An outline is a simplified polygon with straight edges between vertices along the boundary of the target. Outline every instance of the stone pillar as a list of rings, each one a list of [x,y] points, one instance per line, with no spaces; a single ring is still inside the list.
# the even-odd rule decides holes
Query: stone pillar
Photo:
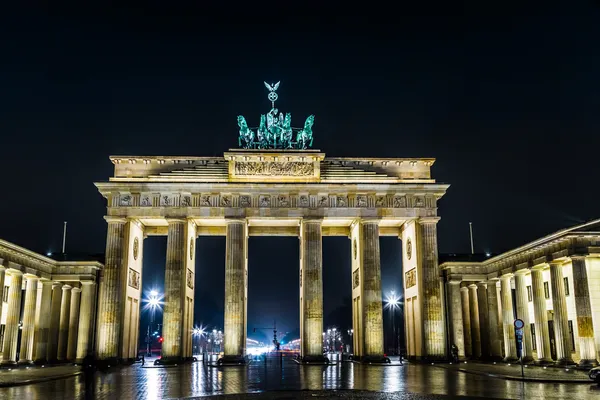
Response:
[[[4,266],[0,264],[0,322],[2,319],[3,306],[2,308],[3,293],[4,289],[6,268]]]
[[[489,338],[490,354],[492,359],[497,360],[502,359],[502,330],[503,332],[501,321],[499,314],[498,294],[497,287],[497,280],[492,280],[487,283],[487,298],[488,318]]]
[[[103,271],[102,281],[99,299],[99,311],[97,331],[98,333],[96,343],[97,348],[96,355],[99,360],[116,362],[119,356],[120,342],[124,305],[125,281],[127,274],[125,262],[126,252],[125,244],[128,233],[126,218],[105,217],[108,223],[105,264]]]
[[[447,357],[446,346],[446,330],[442,302],[443,293],[440,283],[440,273],[438,263],[437,230],[437,224],[440,218],[419,218],[417,228],[419,248],[419,254],[421,258],[421,274],[422,292],[424,340],[425,357],[429,359],[444,359]]]
[[[471,357],[473,353],[472,350],[471,325],[470,318],[469,295],[469,291],[468,287],[464,286],[460,288],[460,291],[462,308],[463,330],[464,335],[465,355],[467,357]]]
[[[67,346],[66,359],[70,361],[75,361],[76,357],[76,352],[78,333],[78,329],[80,314],[80,305],[81,289],[75,286],[71,291],[70,314],[68,329],[68,339]]]
[[[362,336],[364,339],[364,361],[371,360],[378,361],[383,359],[384,352],[383,333],[383,313],[381,283],[380,252],[379,237],[379,221],[373,220],[360,220],[360,258],[362,269],[362,287],[363,329]]]
[[[461,299],[460,280],[451,280],[446,283],[446,285],[448,296],[448,305],[451,339],[450,344],[456,345],[458,349],[458,355],[461,359],[465,357],[465,352],[464,329]]]
[[[71,291],[72,287],[69,285],[64,285],[62,288],[63,292],[62,297],[60,313],[60,322],[59,329],[58,342],[57,361],[66,361],[66,357],[68,341],[69,329],[70,314],[71,296]]]
[[[171,360],[176,361],[182,358],[183,320],[183,302],[185,295],[182,283],[186,280],[185,268],[185,256],[186,220],[180,219],[168,219],[168,225],[167,254],[166,260],[165,281],[164,310],[163,317],[163,334],[162,357],[163,361],[167,361]]]
[[[481,358],[482,354],[481,349],[480,324],[479,317],[478,303],[477,292],[477,288],[476,284],[472,284],[468,286],[469,294],[469,305],[471,328],[472,357],[477,358]]]
[[[542,363],[547,363],[552,362],[550,346],[545,294],[544,295],[543,273],[541,268],[536,268],[531,270],[533,300],[534,306],[534,314],[537,349],[537,354],[538,358],[535,362]]]
[[[302,328],[301,335],[301,355],[304,362],[323,361],[323,292],[322,269],[322,241],[321,220],[314,220],[306,219],[301,222],[300,245],[301,295],[301,324]]]
[[[552,295],[552,300],[554,315],[554,325],[557,359],[557,363],[562,365],[569,364],[574,364],[571,355],[571,341],[569,335],[568,318],[564,283],[563,268],[563,263],[551,262],[550,267]]]
[[[490,343],[489,320],[487,296],[487,284],[484,282],[479,282],[477,285],[477,296],[479,316],[480,335],[481,355],[482,359],[489,359],[491,354],[490,351]]]
[[[572,257],[572,266],[575,304],[576,308],[580,359],[579,366],[590,368],[598,364],[596,357],[596,351],[594,331],[592,319],[592,313],[589,289],[588,277],[585,257]]]
[[[95,301],[96,289],[96,284],[91,281],[83,281],[82,284],[80,306],[80,313],[78,325],[77,345],[76,356],[76,362],[80,363],[90,352],[91,348],[90,343],[92,336],[92,332],[91,328],[93,324],[94,316],[94,309],[93,305]]]
[[[518,359],[517,355],[514,322],[514,312],[512,298],[512,293],[511,280],[512,274],[511,274],[501,276],[501,289],[502,305],[503,325],[505,352],[505,356],[504,361],[509,362],[514,361]]]
[[[52,292],[52,288],[53,282],[49,280],[43,279],[39,282],[42,284],[39,318],[38,325],[36,326],[34,338],[36,343],[35,348],[35,355],[34,359],[36,363],[43,363],[47,360],[48,344],[50,330],[51,318]]]
[[[525,279],[527,270],[520,270],[515,275],[515,280],[516,310],[517,318],[523,320],[524,324],[523,335],[523,362],[529,362],[533,361],[532,351],[533,352],[529,312],[527,292]]]
[[[27,274],[26,276],[26,290],[23,320],[23,324],[19,357],[19,363],[31,363],[33,359],[34,336],[35,330],[35,311],[38,289],[38,276]]]
[[[5,327],[2,359],[1,364],[6,365],[16,364],[17,346],[19,326],[22,290],[22,283],[23,275],[21,271],[15,270],[9,270],[9,272],[11,279],[8,296],[8,303],[6,321]]]
[[[244,362],[246,333],[247,267],[247,224],[245,220],[228,220],[226,230],[226,252],[225,275],[225,305],[224,338],[224,357],[223,362],[239,363]]]
[[[61,313],[62,292],[62,283],[58,282],[53,282],[52,289],[52,301],[51,305],[49,334],[48,339],[46,360],[49,362],[55,362],[57,359],[58,347],[59,329]]]

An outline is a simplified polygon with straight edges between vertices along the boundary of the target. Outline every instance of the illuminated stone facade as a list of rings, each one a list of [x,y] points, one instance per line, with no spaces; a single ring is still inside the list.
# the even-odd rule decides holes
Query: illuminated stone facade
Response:
[[[596,365],[600,355],[600,220],[590,222],[560,231],[508,252],[477,262],[455,260],[444,262],[440,266],[446,279],[448,301],[451,305],[448,309],[448,319],[452,339],[459,349],[459,355],[492,359],[516,360],[518,355],[514,324],[516,318],[524,321],[522,348],[524,361],[565,365],[577,363],[582,366]],[[478,297],[488,299],[487,308],[473,299],[470,292],[469,297],[456,295],[456,286],[470,290]],[[473,314],[473,306],[478,311]],[[471,312],[463,312],[470,308]]]
[[[141,296],[141,283],[132,286],[127,279],[130,270],[143,280],[141,249],[144,237],[151,235],[168,235],[163,356],[174,361],[191,357],[194,292],[185,282],[195,273],[193,244],[198,236],[219,235],[226,237],[224,361],[241,362],[245,354],[248,297],[247,236],[294,236],[300,239],[299,281],[301,341],[301,355],[306,362],[322,360],[323,299],[322,264],[322,236],[346,236],[352,241],[353,340],[356,358],[380,362],[384,356],[379,236],[395,236],[404,242],[402,254],[407,282],[405,291],[410,307],[406,320],[410,339],[409,356],[417,358],[444,358],[446,354],[446,332],[444,328],[443,291],[437,257],[437,202],[449,186],[436,183],[430,172],[434,159],[329,158],[317,150],[231,150],[222,157],[146,157],[128,156],[110,157],[116,169],[109,181],[95,184],[108,203],[106,219],[108,223],[106,266],[100,292],[97,350],[99,359],[130,359],[134,357]]]
[[[0,333],[1,365],[37,363],[80,361],[93,351],[93,329],[96,313],[96,286],[103,267],[101,263],[94,261],[57,261],[6,241],[0,240]],[[22,334],[19,342],[19,328]]]

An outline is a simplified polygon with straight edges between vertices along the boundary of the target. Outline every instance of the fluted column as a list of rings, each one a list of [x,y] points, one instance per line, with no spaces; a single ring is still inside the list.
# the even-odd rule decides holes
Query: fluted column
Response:
[[[70,315],[68,329],[68,337],[67,346],[66,359],[70,361],[74,361],[76,357],[76,351],[78,336],[78,327],[80,315],[80,307],[81,289],[75,286],[71,291],[70,311],[69,313]]]
[[[52,286],[52,296],[51,313],[49,335],[47,349],[47,362],[54,362],[57,360],[58,348],[59,332],[61,312],[62,294],[63,294],[62,283],[58,282],[54,282]]]
[[[481,352],[482,358],[486,359],[490,357],[490,341],[488,305],[487,298],[487,284],[484,282],[478,282],[477,285],[477,295],[479,316],[480,334]]]
[[[477,288],[476,284],[472,284],[468,286],[469,294],[469,305],[471,328],[472,357],[477,358],[481,358],[482,354],[481,349],[481,341],[480,330],[479,311],[477,293]]]
[[[322,241],[321,220],[314,220],[304,219],[301,224],[300,246],[301,270],[301,302],[302,319],[301,346],[301,355],[305,363],[315,359],[321,359],[323,355],[323,340],[322,336],[323,328],[323,292],[322,269]]]
[[[443,312],[442,301],[442,288],[440,284],[440,273],[438,263],[437,228],[438,217],[433,218],[419,218],[417,226],[419,247],[421,260],[421,275],[422,291],[424,344],[425,356],[430,359],[442,359],[446,358],[446,331]]]
[[[497,280],[492,280],[487,283],[487,295],[489,338],[490,354],[493,359],[502,359],[502,336],[503,332],[499,310],[497,286]]]
[[[98,359],[105,360],[117,359],[119,355],[123,310],[125,287],[124,277],[127,273],[125,262],[125,245],[127,234],[126,219],[122,218],[106,217],[108,227],[107,231],[106,254],[105,266],[102,272],[102,281],[99,299],[99,311],[97,331],[98,333],[96,342]]]
[[[534,308],[534,315],[536,336],[538,363],[545,363],[552,362],[550,346],[549,332],[547,316],[546,301],[544,292],[543,277],[543,271],[539,268],[531,269],[532,289]]]
[[[38,326],[36,326],[34,338],[36,343],[35,348],[35,354],[34,359],[36,363],[44,363],[47,359],[47,351],[50,329],[51,316],[52,294],[52,288],[53,282],[49,280],[43,279],[39,282],[42,286]]]
[[[182,219],[169,219],[168,224],[167,255],[166,259],[165,282],[164,308],[163,319],[163,333],[162,358],[166,360],[171,359],[177,359],[182,357],[183,320],[183,300],[185,296],[184,288],[182,284],[186,280],[185,269],[185,243],[186,235],[185,230],[187,222]]]
[[[6,268],[2,265],[0,265],[0,322],[2,319],[2,315],[3,309],[2,304],[3,296],[3,292],[5,287],[4,282],[5,284],[5,280]]]
[[[503,275],[501,279],[502,315],[503,315],[503,327],[505,351],[505,361],[510,362],[518,359],[517,355],[514,322],[514,311],[512,299],[511,275]]]
[[[96,284],[91,281],[83,281],[81,290],[80,311],[78,326],[77,343],[76,358],[76,362],[81,362],[90,352],[90,342],[92,335],[91,328],[93,324],[94,314],[94,310],[93,306],[96,292]]]
[[[527,271],[521,270],[516,273],[515,278],[516,312],[517,318],[523,320],[524,324],[523,333],[523,346],[522,350],[523,354],[523,361],[528,362],[533,361],[532,351],[533,353],[529,314],[528,299],[527,295],[526,282],[525,280]]]
[[[446,287],[448,292],[448,309],[450,314],[449,318],[450,326],[451,342],[449,343],[456,345],[458,349],[458,355],[461,359],[465,357],[464,329],[461,298],[460,280],[451,280],[446,283]]]
[[[470,318],[469,295],[469,291],[468,287],[464,286],[460,288],[461,302],[462,308],[463,330],[464,335],[465,357],[471,357],[473,353],[472,349],[471,326]]]
[[[245,220],[228,220],[226,229],[226,252],[225,275],[225,310],[224,333],[224,361],[240,361],[245,355],[246,323],[247,273],[247,226]]]
[[[585,257],[572,257],[572,264],[575,304],[576,308],[580,359],[579,365],[583,367],[591,367],[597,365],[595,340],[589,289],[588,277]]]
[[[31,363],[33,358],[34,335],[35,331],[35,312],[38,289],[38,276],[27,274],[26,276],[26,289],[24,309],[23,320],[23,324],[19,357],[19,363]]]
[[[71,295],[72,286],[68,285],[64,285],[62,288],[63,292],[62,297],[60,313],[60,320],[59,329],[58,342],[57,361],[65,361],[66,357],[68,340],[69,328],[70,313]]]
[[[22,283],[23,275],[21,271],[15,270],[9,270],[9,272],[11,279],[8,296],[8,304],[4,336],[3,351],[1,364],[6,365],[15,364],[16,362],[17,347],[20,313],[22,289]]]
[[[568,319],[566,299],[564,283],[563,268],[562,263],[551,262],[550,266],[553,312],[554,310],[554,325],[557,360],[557,364],[574,364],[571,355],[571,343],[569,335]]]

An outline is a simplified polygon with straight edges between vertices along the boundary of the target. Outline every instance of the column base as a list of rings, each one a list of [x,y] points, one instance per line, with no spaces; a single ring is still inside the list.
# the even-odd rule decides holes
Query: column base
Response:
[[[330,360],[326,356],[322,355],[306,355],[308,356],[301,357],[299,361],[303,364],[329,364]]]
[[[382,355],[380,356],[355,356],[353,357],[353,361],[358,362],[364,364],[387,364],[391,363],[391,360],[387,357],[386,357]]]
[[[571,359],[563,359],[561,360],[557,360],[555,363],[555,365],[560,366],[567,366],[576,365],[576,363]]]
[[[219,359],[218,358],[217,364],[220,366],[235,366],[244,365],[248,362],[247,361],[245,357],[240,355],[226,355]]]
[[[20,360],[16,363],[19,365],[29,365],[33,364],[33,361],[31,360]]]
[[[506,363],[514,363],[520,360],[516,357],[512,356],[507,356],[509,357],[505,357],[502,361]]]
[[[595,367],[598,366],[598,361],[594,359],[582,359],[577,365],[578,368],[586,369],[590,369]]]
[[[2,360],[0,363],[0,367],[8,367],[17,365],[17,363],[16,361],[8,360]]]
[[[544,366],[546,365],[550,365],[554,364],[554,361],[551,359],[537,359],[539,360],[535,360],[534,363],[536,365]]]

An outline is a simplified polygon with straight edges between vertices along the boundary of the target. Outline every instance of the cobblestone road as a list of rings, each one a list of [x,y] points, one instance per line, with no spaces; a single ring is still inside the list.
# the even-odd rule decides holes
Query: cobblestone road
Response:
[[[345,363],[332,366],[301,366],[286,358],[281,366],[276,358],[266,363],[257,362],[245,367],[216,368],[197,363],[167,368],[142,368],[139,364],[124,368],[116,368],[108,372],[97,372],[90,379],[80,376],[35,384],[0,389],[0,399],[79,399],[92,398],[116,400],[186,398],[199,396],[277,391],[261,395],[266,398],[302,398],[309,392],[295,392],[300,390],[313,391],[351,389],[365,391],[374,391],[388,393],[373,395],[377,398],[397,398],[403,396],[414,398],[429,398],[433,395],[466,396],[491,398],[566,399],[600,398],[600,390],[596,384],[557,384],[510,381],[423,365],[387,366],[374,366]],[[358,391],[350,395],[341,397],[357,397]],[[327,392],[331,395],[339,396],[340,392]],[[412,396],[412,394],[429,395],[424,397]],[[294,391],[293,395],[283,394]],[[329,395],[325,392],[318,396]]]

